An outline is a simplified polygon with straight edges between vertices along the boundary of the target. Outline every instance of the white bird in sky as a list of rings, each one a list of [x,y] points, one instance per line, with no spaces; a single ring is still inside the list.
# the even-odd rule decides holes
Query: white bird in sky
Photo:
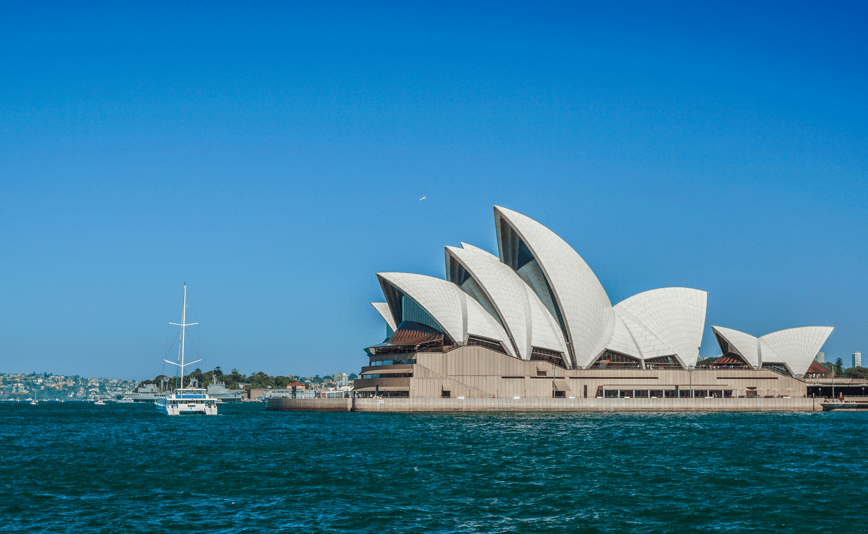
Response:
[[[424,196],[418,200],[423,201],[427,198],[427,197],[428,196]]]

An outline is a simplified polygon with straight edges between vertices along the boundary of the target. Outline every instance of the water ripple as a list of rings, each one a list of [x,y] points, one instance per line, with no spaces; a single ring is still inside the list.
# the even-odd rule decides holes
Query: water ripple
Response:
[[[45,404],[39,406],[0,404],[0,513],[0,531],[20,532],[231,533],[302,530],[306,532],[638,532],[753,532],[775,530],[806,532],[863,532],[867,528],[860,491],[868,473],[868,461],[861,453],[868,433],[863,414],[365,414],[264,412],[261,405],[221,405],[221,416],[171,418],[157,415],[150,405]]]

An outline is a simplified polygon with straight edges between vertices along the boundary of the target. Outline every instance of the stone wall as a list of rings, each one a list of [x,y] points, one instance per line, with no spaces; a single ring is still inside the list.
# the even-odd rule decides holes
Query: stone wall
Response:
[[[291,411],[312,411],[335,412],[351,412],[353,399],[347,398],[313,398],[303,399],[281,398],[267,398],[266,410]]]
[[[650,399],[645,398],[631,399],[516,399],[494,398],[441,399],[409,398],[357,398],[353,399],[269,399],[266,409],[284,411],[329,411],[390,412],[799,412],[822,411],[821,399],[803,398]]]

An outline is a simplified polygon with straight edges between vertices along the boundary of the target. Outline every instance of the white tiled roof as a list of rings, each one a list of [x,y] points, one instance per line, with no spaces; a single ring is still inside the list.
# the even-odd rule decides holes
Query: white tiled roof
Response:
[[[716,326],[711,326],[712,330],[729,343],[734,350],[744,358],[746,362],[755,368],[760,367],[760,362],[758,350],[758,339],[751,335],[737,330]]]
[[[763,364],[773,363],[786,365],[794,375],[802,375],[806,373],[812,362],[833,330],[833,327],[802,327],[787,329],[771,333],[758,338],[739,331],[716,326],[712,326],[713,331],[734,347],[750,364],[756,368]]]
[[[445,280],[423,275],[408,273],[393,273],[378,273],[378,277],[390,284],[415,301],[445,329],[447,334],[457,343],[463,343],[466,339],[466,325],[464,318],[466,314],[465,293],[454,284]]]
[[[642,360],[642,355],[640,350],[624,322],[624,318],[616,315],[616,320],[612,337],[607,347],[607,349],[637,358]]]
[[[566,349],[559,328],[557,334],[552,331],[554,320],[536,296],[513,270],[504,264],[495,256],[479,248],[462,243],[462,248],[446,247],[446,254],[456,259],[477,282],[495,308],[495,312],[502,320],[507,332],[511,337],[519,351],[519,357],[526,360],[530,358],[531,348],[535,346],[565,353]]]
[[[625,310],[644,327],[655,334],[672,352],[664,355],[676,354],[684,365],[695,365],[697,361],[705,324],[707,297],[706,291],[679,287],[670,287],[643,292],[626,299],[615,306],[615,314]]]
[[[552,317],[556,317],[556,308],[550,292],[547,287],[545,276],[537,261],[533,260],[520,268],[517,273],[522,280],[534,293],[547,310]],[[559,323],[557,328],[560,329]]]
[[[371,305],[373,306],[386,322],[389,328],[393,331],[397,330],[397,326],[394,319],[393,315],[389,307],[388,303],[384,302],[372,302]]]
[[[505,330],[474,298],[466,297],[467,321],[468,335],[472,335],[479,336],[500,342],[508,354],[513,357],[517,357]]]
[[[563,239],[540,223],[509,209],[495,206],[495,217],[500,217],[518,233],[541,267],[551,287],[563,318],[578,366],[585,367],[603,350],[611,337],[615,322],[615,316],[608,296],[589,266]]]
[[[568,360],[568,353],[565,340],[559,324],[536,294],[531,287],[524,284],[524,289],[527,295],[531,317],[531,345],[537,347],[563,353]],[[565,362],[569,368],[569,362]]]
[[[514,356],[507,334],[501,325],[474,299],[469,297],[455,284],[446,280],[423,275],[408,273],[378,273],[378,277],[399,290],[417,303],[446,330],[447,334],[457,343],[466,343],[468,335],[475,335],[501,342],[508,353]]]
[[[675,354],[675,350],[658,337],[654,332],[650,330],[626,310],[621,309],[615,313],[623,322],[633,339],[641,354],[642,359],[647,359],[671,355]]]
[[[832,327],[802,327],[783,330],[768,334],[759,338],[760,360],[764,363],[782,363],[787,365],[793,374],[802,375],[806,373],[813,360],[833,330]]]

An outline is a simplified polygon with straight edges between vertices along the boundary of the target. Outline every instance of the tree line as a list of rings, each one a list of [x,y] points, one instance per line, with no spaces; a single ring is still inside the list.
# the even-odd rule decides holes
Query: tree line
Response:
[[[189,386],[195,380],[199,387],[204,387],[212,383],[223,383],[228,389],[243,389],[247,390],[258,388],[266,389],[270,387],[274,389],[283,389],[289,384],[297,383],[312,384],[322,384],[328,382],[331,378],[330,374],[324,378],[317,375],[311,378],[294,375],[284,376],[271,376],[263,372],[255,372],[249,375],[244,375],[234,368],[228,373],[224,373],[219,366],[213,370],[203,372],[199,367],[184,377],[184,385]],[[139,385],[152,384],[169,389],[180,387],[180,378],[158,375],[153,379],[144,381]],[[350,380],[354,380],[358,376],[354,373],[348,376]]]

